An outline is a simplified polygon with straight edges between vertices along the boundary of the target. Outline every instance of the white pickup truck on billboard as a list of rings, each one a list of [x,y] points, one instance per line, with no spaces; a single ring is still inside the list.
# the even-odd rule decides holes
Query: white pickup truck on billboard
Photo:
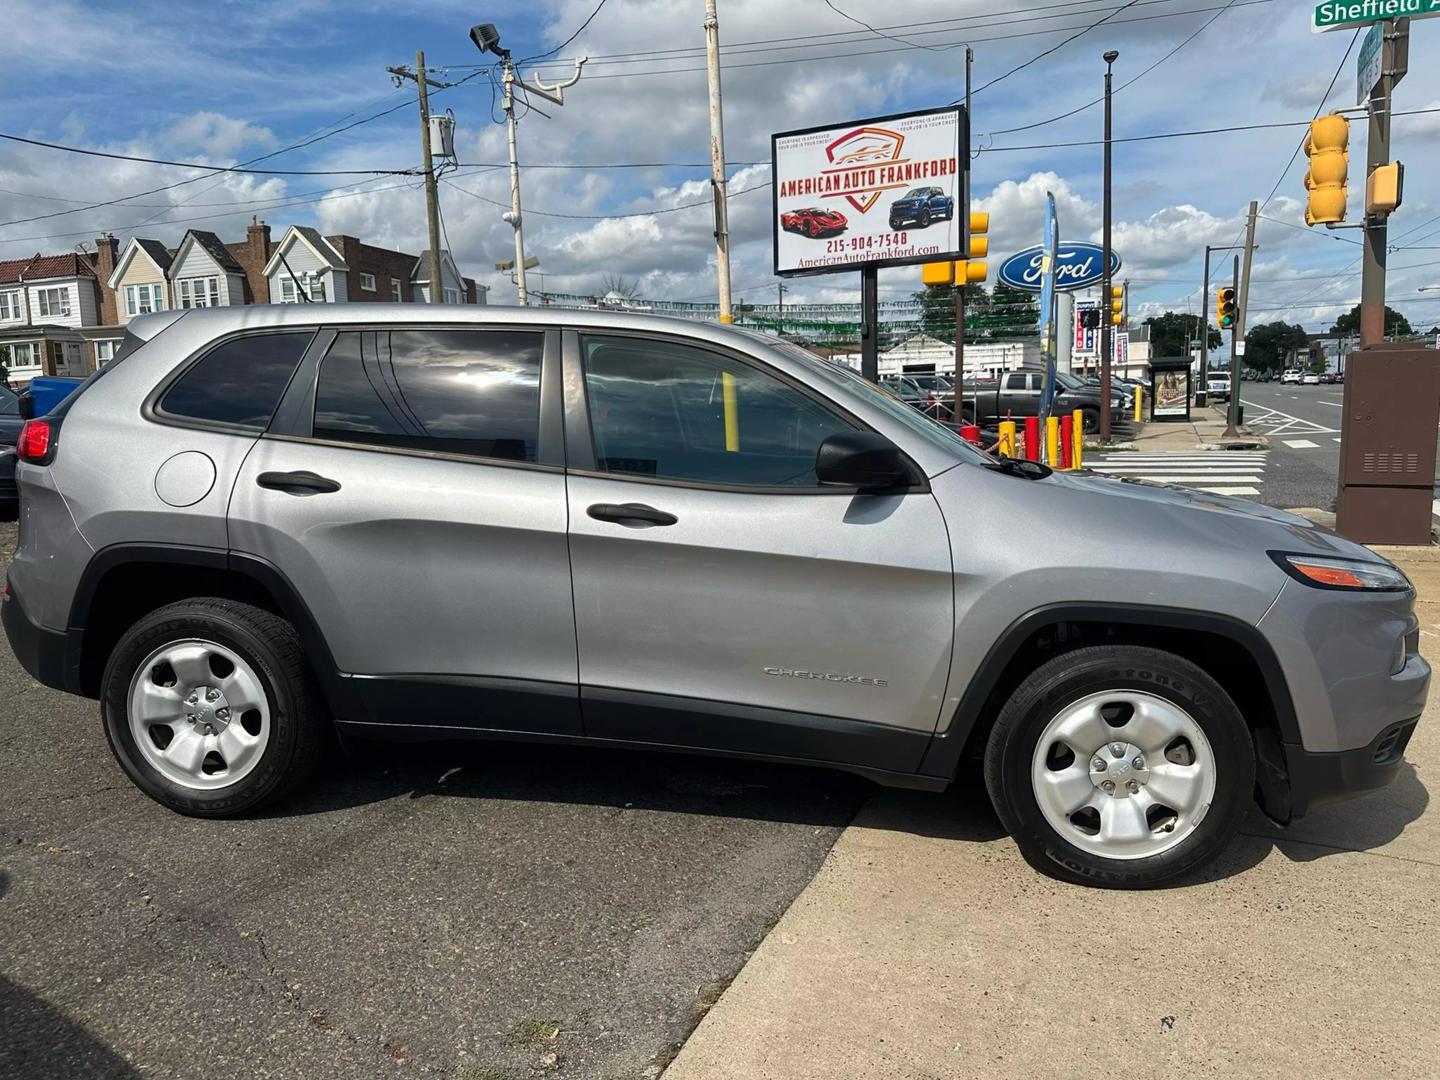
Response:
[[[960,107],[948,107],[772,135],[772,155],[775,274],[782,276],[833,272],[862,266],[924,263],[960,257],[964,206],[964,116]]]

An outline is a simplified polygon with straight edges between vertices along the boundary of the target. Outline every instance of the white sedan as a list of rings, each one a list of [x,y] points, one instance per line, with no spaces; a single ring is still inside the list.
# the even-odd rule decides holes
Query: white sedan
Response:
[[[1304,373],[1301,380],[1303,385],[1320,385],[1320,378],[1317,373]]]

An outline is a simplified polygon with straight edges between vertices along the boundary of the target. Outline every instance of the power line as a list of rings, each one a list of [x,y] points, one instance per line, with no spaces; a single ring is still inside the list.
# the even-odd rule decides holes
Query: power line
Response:
[[[860,26],[876,36],[915,48],[938,52],[948,51],[966,44],[961,42],[943,46],[934,46],[913,42],[900,37],[885,33],[873,26],[843,11],[830,0],[822,0],[833,12],[850,22]]]
[[[567,46],[572,42],[589,26],[591,22],[605,5],[608,0],[599,0],[598,4],[577,30],[560,45],[546,52],[534,55],[516,63],[521,64],[546,57],[554,54]]]
[[[988,81],[974,90],[973,94],[980,93],[1053,53],[1107,22],[1116,15],[1134,5],[1138,0],[1128,0],[1121,7],[1082,29],[1054,46],[1025,61],[1001,75]]]
[[[408,175],[416,173],[415,169],[357,169],[335,170],[282,170],[258,169],[241,166],[219,166],[193,162],[184,162],[82,148],[22,137],[17,135],[0,132],[0,139],[38,147],[82,155],[173,167],[197,169],[215,173],[227,172],[272,175]]]
[[[572,220],[618,220],[631,218],[646,217],[689,209],[702,206],[713,206],[712,200],[707,198],[675,206],[618,214],[573,214],[525,209],[524,214]],[[445,178],[444,183],[458,191],[489,204],[509,209],[509,203],[487,197],[463,187]],[[729,197],[733,198],[755,191],[770,187],[771,181],[766,181],[760,184],[729,193]]]

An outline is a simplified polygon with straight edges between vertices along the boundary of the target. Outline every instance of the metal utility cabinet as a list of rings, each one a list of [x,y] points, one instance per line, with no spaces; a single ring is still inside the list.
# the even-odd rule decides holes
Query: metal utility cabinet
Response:
[[[1408,343],[1372,346],[1351,355],[1346,367],[1342,419],[1342,437],[1337,506],[1337,531],[1348,538],[1365,543],[1429,545],[1430,541],[1440,403],[1440,352]]]

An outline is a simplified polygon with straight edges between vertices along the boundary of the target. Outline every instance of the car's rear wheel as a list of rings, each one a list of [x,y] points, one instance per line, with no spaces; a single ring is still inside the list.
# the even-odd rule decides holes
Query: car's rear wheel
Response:
[[[328,722],[297,634],[289,622],[259,608],[226,599],[204,598],[173,603],[142,618],[123,635],[111,654],[103,679],[102,714],[108,741],[121,767],[146,794],[176,811],[194,816],[219,817],[243,815],[281,797],[305,777],[318,757]]]
[[[1235,835],[1254,787],[1253,746],[1243,716],[1221,686],[1196,665],[1176,655],[1135,645],[1084,648],[1052,659],[1023,681],[1003,708],[989,737],[985,757],[986,784],[997,812],[1028,862],[1045,873],[1070,882],[1124,888],[1157,887],[1189,874],[1213,860]]]
[[[1093,434],[1099,430],[1100,423],[1100,419],[1098,410],[1090,409],[1082,409],[1082,432],[1085,434]]]

